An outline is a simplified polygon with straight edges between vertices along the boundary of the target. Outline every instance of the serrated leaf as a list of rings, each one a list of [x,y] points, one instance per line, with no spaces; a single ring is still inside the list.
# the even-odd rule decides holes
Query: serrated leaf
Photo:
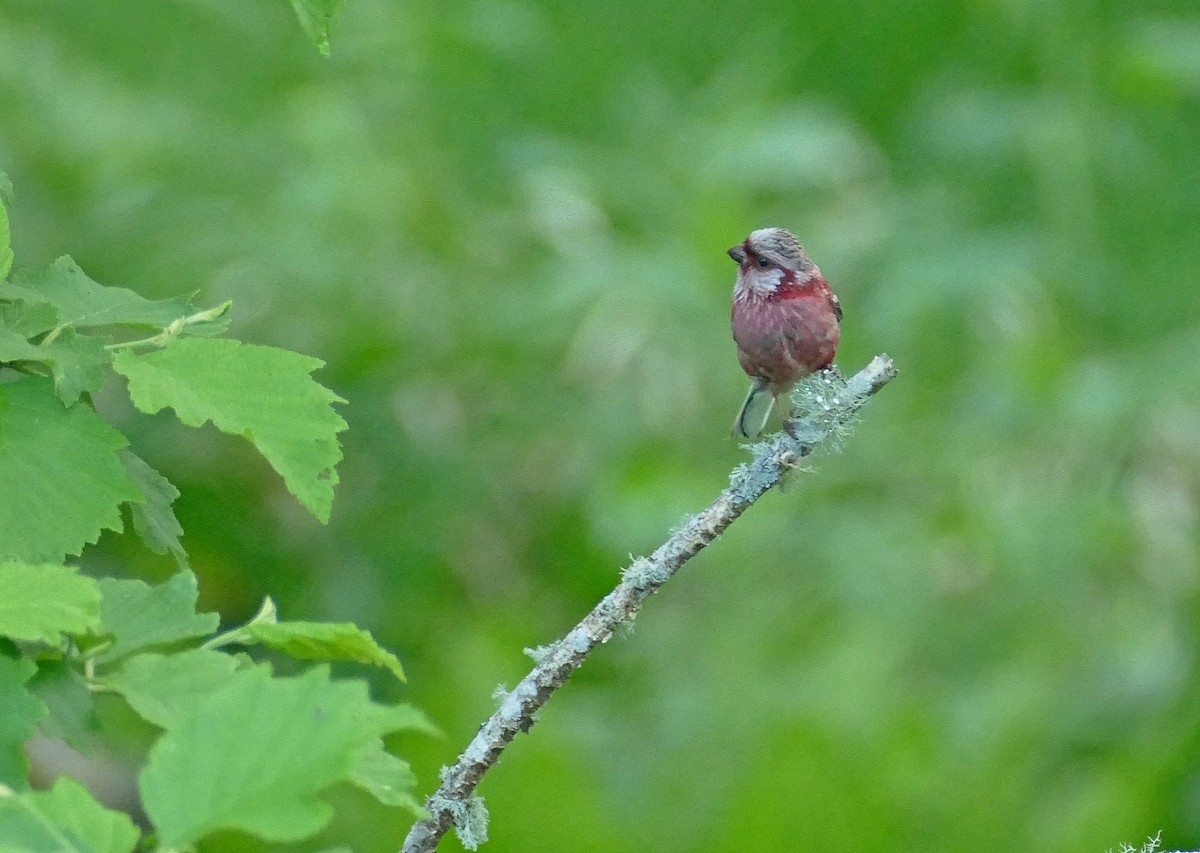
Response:
[[[23,790],[28,787],[28,761],[23,750],[24,743],[33,735],[39,721],[47,713],[44,704],[29,692],[25,684],[35,672],[35,666],[31,661],[0,656],[0,784],[15,790]]]
[[[98,392],[104,385],[105,369],[112,358],[105,347],[111,338],[79,334],[69,328],[64,328],[52,341],[35,344],[20,335],[0,327],[0,362],[29,362],[41,364],[52,374],[59,399],[68,406],[76,402],[82,394]]]
[[[145,501],[130,504],[131,513],[134,529],[149,549],[160,554],[172,553],[181,569],[188,569],[187,555],[180,540],[183,531],[172,509],[172,504],[180,495],[179,491],[165,478],[138,456],[126,448],[119,452],[131,480],[142,494]]]
[[[49,563],[31,564],[15,560],[2,560],[0,566],[0,635],[16,640],[40,642],[56,646],[62,643],[66,635],[82,635],[99,627],[100,592],[95,580],[78,574],[75,567]]]
[[[391,653],[379,645],[370,633],[350,623],[323,623],[296,621],[292,622],[253,622],[238,630],[234,641],[244,644],[257,642],[298,659],[313,660],[341,660],[352,661],[386,668],[402,681],[406,680],[400,661]]]
[[[330,52],[330,38],[337,15],[344,4],[344,0],[292,0],[292,4],[301,25],[305,32],[314,42],[323,56],[328,56]]]
[[[57,309],[61,324],[81,328],[117,325],[162,328],[195,312],[188,298],[182,297],[157,301],[149,300],[126,288],[104,286],[90,279],[69,256],[62,256],[45,269],[20,269],[9,283],[0,283],[0,299],[23,299],[31,304],[48,303]]]
[[[221,431],[248,438],[282,477],[291,493],[323,523],[328,520],[341,450],[335,435],[348,427],[331,405],[344,400],[312,379],[310,373],[324,364],[319,360],[277,348],[243,344],[235,340],[180,339],[161,350],[139,355],[124,350],[114,357],[113,367],[127,377],[130,396],[140,410],[152,414],[170,406],[183,423],[197,428],[210,419]]]
[[[91,408],[82,404],[64,408],[49,381],[27,376],[17,382],[0,385],[0,505],[0,558],[10,557],[32,562],[60,562],[66,554],[78,555],[85,544],[95,542],[103,529],[122,530],[120,504],[142,499],[116,452],[127,444],[125,437],[99,418]]]
[[[44,353],[43,359],[51,369],[57,395],[64,404],[70,406],[80,399],[83,394],[97,393],[103,388],[106,376],[106,369],[112,359],[105,346],[112,340],[107,336],[99,336],[76,333],[73,329],[65,328],[53,342],[40,344],[37,348]]]
[[[41,732],[48,737],[60,739],[81,751],[88,751],[92,746],[95,727],[95,707],[94,696],[81,672],[64,660],[43,660],[38,662],[38,671],[29,682],[29,690],[46,705],[48,715],[40,725]]]
[[[413,794],[417,781],[408,762],[386,751],[382,740],[376,740],[363,749],[350,777],[352,783],[365,790],[382,803],[389,806],[405,808],[420,820],[429,815]]]
[[[0,798],[0,837],[8,848],[29,853],[132,853],[139,839],[139,832],[126,813],[105,808],[79,783],[67,777],[60,777],[49,791],[31,792]]]
[[[140,580],[101,579],[99,583],[102,596],[100,614],[104,627],[116,637],[112,647],[98,657],[100,661],[107,663],[136,651],[213,633],[219,624],[219,616],[215,613],[196,613],[197,587],[195,575],[189,571],[181,571],[160,586],[152,587]]]
[[[403,715],[371,702],[364,682],[332,682],[324,666],[294,678],[272,678],[262,667],[236,673],[228,686],[195,707],[194,712],[166,731],[151,751],[149,761],[139,780],[143,802],[164,847],[183,848],[220,829],[239,830],[276,842],[299,840],[316,832],[328,822],[332,808],[317,797],[326,787],[350,777],[365,747],[392,729]]]
[[[201,703],[229,684],[240,663],[230,655],[207,649],[194,649],[168,655],[149,653],[132,656],[123,661],[117,669],[100,679],[101,684],[123,695],[131,707],[146,720],[163,728],[175,726]]]

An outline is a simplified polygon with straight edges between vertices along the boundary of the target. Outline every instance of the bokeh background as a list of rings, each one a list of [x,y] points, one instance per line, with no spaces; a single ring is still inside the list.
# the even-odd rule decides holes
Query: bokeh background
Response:
[[[619,568],[712,498],[744,454],[727,432],[745,388],[726,325],[734,269],[723,250],[764,224],[794,229],[840,294],[846,311],[840,365],[849,372],[886,350],[903,372],[871,405],[842,454],[817,458],[813,475],[766,497],[646,607],[633,632],[601,648],[483,783],[494,851],[960,850],[1102,851],[1161,831],[1169,849],[1200,847],[1200,11],[1194,0],[744,2],[348,0],[328,60],[319,57],[282,0],[0,1],[0,165],[16,186],[12,220],[18,266],[71,254],[97,280],[157,296],[197,290],[203,305],[233,299],[236,337],[302,351],[328,362],[318,377],[348,399],[340,492],[327,528],[307,517],[248,446],[220,434],[130,413],[115,377],[99,406],[184,493],[177,506],[206,607],[245,620],[269,592],[289,618],[356,621],[400,654],[411,676],[405,687],[371,675],[379,698],[417,702],[446,735],[397,741],[428,791],[489,712],[495,685],[515,683],[530,665],[520,650],[556,638],[614,584]],[[395,850],[409,819],[339,790],[343,817],[322,837],[367,852]],[[165,578],[173,564],[109,536],[83,560],[91,572]]]

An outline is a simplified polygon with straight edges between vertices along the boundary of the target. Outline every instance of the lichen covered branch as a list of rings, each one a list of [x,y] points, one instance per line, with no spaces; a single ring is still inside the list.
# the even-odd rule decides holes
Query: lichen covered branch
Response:
[[[623,571],[620,582],[564,638],[530,653],[537,664],[504,698],[495,713],[484,723],[453,766],[444,771],[440,787],[424,805],[431,816],[413,825],[401,853],[429,853],[452,825],[466,848],[475,849],[486,840],[487,812],[474,790],[483,776],[518,733],[528,731],[538,711],[581,664],[596,645],[606,642],[621,625],[632,620],[646,598],[659,589],[683,564],[719,536],[739,516],[821,443],[839,440],[866,401],[897,374],[891,358],[881,355],[847,381],[827,375],[813,377],[798,391],[804,413],[790,424],[789,432],[778,434],[752,446],[753,458],[733,471],[729,484],[709,506],[680,525],[651,556],[637,558]]]

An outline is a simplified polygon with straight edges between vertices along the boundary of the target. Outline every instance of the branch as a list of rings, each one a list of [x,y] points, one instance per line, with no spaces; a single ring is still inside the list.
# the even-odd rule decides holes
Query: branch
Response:
[[[862,405],[898,373],[890,357],[881,354],[852,378],[844,381],[826,373],[803,382],[798,392],[808,413],[791,424],[790,434],[780,433],[752,446],[753,460],[734,469],[728,487],[704,510],[687,520],[649,557],[638,557],[622,574],[620,583],[567,635],[551,645],[529,652],[537,664],[503,699],[497,711],[483,724],[453,767],[443,770],[441,785],[424,806],[431,816],[414,824],[400,853],[426,853],[435,849],[440,839],[453,824],[464,846],[473,850],[486,840],[487,813],[480,798],[474,794],[477,784],[518,732],[528,732],[538,711],[577,668],[596,645],[606,642],[622,623],[633,619],[643,603],[686,562],[717,537],[750,506],[822,442],[840,439]]]

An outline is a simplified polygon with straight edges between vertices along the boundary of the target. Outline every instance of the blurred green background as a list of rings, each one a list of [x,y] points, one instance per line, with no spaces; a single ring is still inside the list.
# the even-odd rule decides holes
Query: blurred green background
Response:
[[[0,0],[0,164],[16,186],[13,226],[18,266],[70,253],[94,279],[156,296],[198,290],[204,305],[234,299],[234,336],[302,351],[328,362],[318,377],[348,399],[342,483],[328,528],[309,519],[249,448],[228,437],[130,413],[115,378],[99,406],[184,493],[177,506],[207,608],[244,620],[269,592],[289,618],[357,621],[398,652],[411,675],[406,688],[377,679],[376,695],[419,703],[447,733],[393,744],[414,761],[425,794],[493,707],[492,691],[528,670],[520,649],[556,638],[614,583],[619,568],[712,498],[743,454],[727,431],[745,389],[727,328],[734,269],[723,250],[765,224],[794,229],[840,294],[846,313],[839,363],[848,373],[886,350],[903,372],[872,404],[842,455],[818,458],[813,475],[765,498],[646,607],[633,633],[602,647],[484,782],[494,851],[963,850],[1100,851],[1162,831],[1168,849],[1200,845],[1200,10],[1194,0],[826,2],[717,0],[713,3],[348,0],[327,61],[319,57],[284,2]],[[344,817],[323,836],[366,852],[395,850],[409,821],[344,791]],[[83,560],[92,573],[167,577],[173,565],[109,536]]]

